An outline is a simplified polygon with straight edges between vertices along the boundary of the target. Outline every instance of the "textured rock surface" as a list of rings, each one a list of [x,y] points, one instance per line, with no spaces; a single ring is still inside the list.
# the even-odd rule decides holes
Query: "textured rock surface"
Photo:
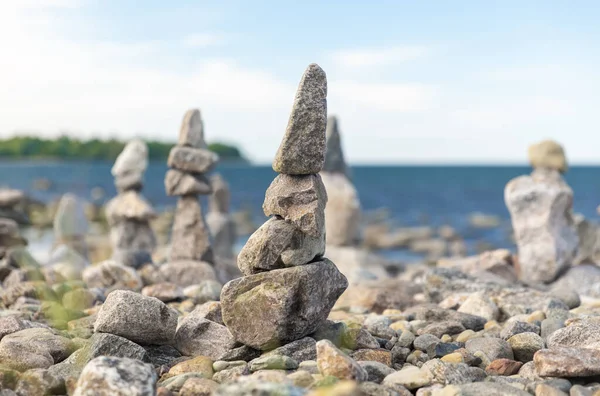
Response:
[[[585,348],[596,349],[600,349],[600,321],[596,320],[581,320],[573,323],[566,327],[554,331],[547,339],[547,346],[551,349],[563,347]]]
[[[185,172],[198,173],[206,173],[210,171],[218,161],[218,155],[206,149],[176,146],[171,149],[168,159],[168,166]]]
[[[547,140],[531,145],[528,150],[529,161],[534,168],[545,168],[555,170],[563,173],[567,171],[568,167],[566,157],[562,146],[556,142],[551,140]]]
[[[203,174],[191,174],[175,169],[169,169],[165,176],[165,188],[167,195],[171,196],[194,195],[206,195],[212,193],[212,188],[209,180]]]
[[[556,347],[552,349],[545,349],[537,352],[534,357],[535,370],[538,375],[544,377],[582,377],[600,375],[600,351],[595,349],[573,348]]]
[[[148,164],[148,149],[146,143],[138,139],[133,139],[127,143],[123,150],[117,158],[111,170],[111,174],[115,177],[120,177],[131,173],[140,174],[144,173]]]
[[[338,173],[331,173],[323,171],[320,174],[327,193],[328,200],[325,209],[325,218],[327,241],[328,245],[339,246],[344,246],[353,245],[357,242],[361,215],[360,204],[357,191],[350,181],[344,174]]]
[[[146,297],[134,292],[118,290],[109,294],[98,314],[94,327],[94,331],[115,334],[140,344],[170,344],[174,338],[177,325],[177,312],[167,306],[156,298]]]
[[[124,266],[111,260],[108,260],[85,269],[82,274],[83,281],[90,287],[105,288],[111,290],[124,288],[134,290],[140,290],[142,287],[142,281],[139,276],[133,268]]]
[[[334,377],[340,379],[354,380],[360,382],[366,381],[368,378],[368,373],[358,364],[352,359],[346,355],[336,347],[329,340],[321,340],[316,344],[317,352],[317,363],[319,370],[322,375]]]
[[[204,140],[203,123],[201,116],[200,110],[196,109],[190,109],[185,114],[183,118],[181,128],[180,128],[178,144],[196,148],[206,148],[206,144]]]
[[[216,275],[214,269],[210,264],[200,261],[185,260],[181,261],[173,261],[162,265],[159,270],[164,280],[182,287],[194,285],[197,285],[205,281],[216,281]]]
[[[182,260],[194,260],[212,263],[214,259],[210,244],[209,233],[203,218],[200,203],[195,196],[185,196],[178,199],[172,233],[172,241],[170,255],[171,261]]]
[[[600,298],[600,268],[592,264],[581,264],[576,266],[569,268],[565,274],[563,275],[552,284],[553,290],[572,290],[577,292],[582,295],[596,298]]]
[[[324,165],[322,170],[325,172],[347,175],[348,171],[341,143],[341,138],[339,130],[338,120],[334,115],[327,118],[326,135],[326,152]]]
[[[178,350],[185,355],[194,356],[200,355],[209,357],[215,361],[221,356],[234,347],[235,341],[228,329],[224,326],[206,319],[199,312],[195,311],[183,319],[177,330],[175,338],[175,344]]]
[[[302,266],[270,271],[234,280],[225,285],[221,294],[223,320],[238,341],[255,348],[265,350],[274,348],[303,337],[313,332],[324,322],[337,299],[347,287],[347,280],[329,260],[325,260]]]
[[[573,198],[573,192],[563,180],[557,171],[543,170],[537,170],[530,176],[521,176],[509,182],[505,189],[505,200],[511,216],[519,253],[519,277],[525,281],[549,283],[556,279],[562,272],[566,271],[575,257],[578,244],[578,238],[571,213]]]
[[[327,121],[327,82],[325,73],[317,64],[310,64],[306,70],[299,84],[285,134],[274,160],[273,169],[278,173],[294,175],[302,175],[315,174],[321,171],[325,160],[325,152],[326,138],[325,133]]]

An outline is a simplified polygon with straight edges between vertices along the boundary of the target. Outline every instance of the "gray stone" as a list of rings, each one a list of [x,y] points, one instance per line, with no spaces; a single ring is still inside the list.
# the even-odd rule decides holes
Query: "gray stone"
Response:
[[[222,318],[222,312],[220,303],[216,301],[211,301],[202,304],[198,306],[189,314],[197,317],[206,319],[219,324],[224,325]]]
[[[294,370],[298,368],[298,362],[288,356],[284,355],[265,355],[260,357],[249,362],[249,371],[254,372],[261,370]]]
[[[111,245],[115,251],[127,251],[144,252],[151,254],[157,245],[156,237],[148,221],[144,220],[139,221],[135,220],[126,220],[116,223],[111,227],[110,234]]]
[[[209,199],[209,212],[216,212],[225,214],[229,213],[230,207],[230,193],[229,186],[220,174],[215,174],[211,176],[210,180],[213,190],[213,192]]]
[[[234,280],[225,285],[221,294],[221,301],[224,321],[238,341],[258,349],[266,350],[275,348],[313,333],[326,319],[334,304],[347,287],[347,280],[328,259],[303,266],[275,270]]]
[[[211,194],[212,190],[210,182],[203,174],[192,174],[175,169],[169,169],[165,176],[165,189],[168,196],[199,195],[206,195]]]
[[[121,249],[118,248],[113,250],[112,260],[125,266],[134,268],[139,269],[149,264],[151,265],[153,261],[152,259],[151,252],[143,250]]]
[[[82,279],[82,275],[85,268],[89,267],[89,263],[87,259],[67,244],[61,244],[52,251],[46,265],[47,267],[51,267],[53,271],[59,275],[65,280],[78,280]]]
[[[83,271],[82,276],[83,280],[89,288],[97,287],[111,290],[120,289],[140,290],[142,287],[142,282],[139,276],[133,268],[124,266],[111,260],[108,260],[87,268]]]
[[[76,348],[70,339],[54,333],[52,330],[45,328],[27,328],[8,335],[4,336],[0,342],[0,351],[4,351],[13,346],[27,350],[32,350],[39,354],[43,352],[49,353],[55,364],[67,358]]]
[[[188,286],[184,290],[184,295],[190,299],[197,304],[202,304],[208,302],[214,302],[220,300],[220,294],[222,289],[222,285],[217,281],[208,279],[202,281],[197,284]]]
[[[541,323],[541,337],[545,340],[547,340],[549,336],[555,332],[555,331],[564,327],[564,320],[560,319],[552,318],[546,318]]]
[[[517,334],[524,333],[534,333],[539,335],[540,331],[540,327],[536,325],[531,323],[514,320],[510,320],[506,322],[504,327],[500,333],[500,337],[505,340],[507,340]]]
[[[363,370],[367,372],[367,381],[373,382],[378,384],[382,383],[385,377],[395,372],[393,369],[379,362],[373,361],[357,361],[358,365],[363,368]]]
[[[521,176],[509,182],[505,189],[505,200],[511,216],[519,253],[519,278],[529,282],[540,282],[549,283],[556,279],[562,272],[566,271],[575,257],[578,244],[578,238],[572,215],[573,192],[557,171],[545,170],[535,170],[530,176]]]
[[[579,245],[577,250],[577,254],[574,260],[574,264],[593,263],[597,251],[600,246],[599,241],[600,231],[600,227],[596,224],[586,220],[584,216],[580,214],[574,214],[575,227],[576,227],[579,240]]]
[[[582,264],[572,267],[552,284],[553,290],[574,290],[581,295],[596,298],[600,298],[600,268],[593,264]]]
[[[534,361],[536,372],[540,377],[584,377],[600,375],[600,351],[596,349],[556,347],[552,349],[544,349],[537,352],[534,357]]]
[[[368,380],[368,373],[356,362],[336,347],[328,340],[322,340],[316,343],[317,351],[317,363],[320,373],[325,376],[332,376],[339,379],[346,380],[354,380],[358,382],[363,382]]]
[[[20,396],[39,395],[49,395],[66,394],[65,383],[50,373],[49,370],[43,369],[31,369],[21,375],[15,389],[16,394]]]
[[[446,386],[442,391],[433,393],[432,396],[478,396],[482,395],[491,396],[530,396],[530,393],[512,386],[508,386],[504,384],[488,382],[475,382],[466,384]]]
[[[153,297],[158,299],[163,302],[168,302],[181,300],[184,298],[184,294],[183,289],[179,286],[175,284],[167,282],[164,282],[144,287],[141,292],[143,296]]]
[[[252,234],[247,242],[238,255],[238,266],[244,275],[250,275],[271,270],[307,264],[321,257],[325,251],[325,233],[316,238],[303,233],[294,225],[278,218],[271,218]]]
[[[458,310],[460,312],[478,316],[482,317],[488,320],[495,320],[499,319],[500,313],[498,308],[494,302],[483,292],[479,292],[472,294],[463,302]]]
[[[206,149],[198,148],[175,146],[170,151],[168,159],[168,166],[185,172],[198,173],[207,173],[215,166],[219,159],[218,155]]]
[[[327,241],[328,244],[334,246],[349,246],[354,245],[358,241],[361,216],[361,209],[357,191],[351,182],[345,175],[338,173],[333,173],[322,171],[320,175],[327,194],[328,200],[325,210],[325,218]]]
[[[80,238],[86,235],[89,227],[83,204],[75,195],[69,193],[64,195],[59,202],[53,225],[54,227],[54,232],[57,239],[63,241],[73,238]]]
[[[450,363],[444,362],[438,359],[433,359],[423,364],[422,370],[430,372],[435,382],[440,383],[445,385],[454,384],[458,385],[472,382],[483,381],[486,377],[485,371],[479,368],[474,367],[470,367],[466,364],[462,363]]]
[[[216,281],[216,275],[214,269],[210,264],[200,261],[184,260],[182,261],[175,261],[169,262],[160,266],[159,270],[165,281],[175,284],[182,287],[197,285],[205,281]]]
[[[449,335],[456,335],[461,333],[466,330],[464,326],[458,321],[444,321],[442,322],[432,323],[419,330],[419,334],[432,334],[437,337],[441,337],[446,334]]]
[[[234,361],[245,361],[247,362],[260,356],[261,355],[261,351],[255,349],[245,345],[231,349],[219,357],[219,360],[231,362]]]
[[[212,250],[210,245],[209,232],[204,221],[199,200],[194,196],[185,196],[178,199],[171,239],[170,261],[185,260],[192,260],[203,261],[213,263],[214,259]]]
[[[297,90],[293,106],[284,137],[273,162],[273,169],[279,173],[293,175],[302,175],[315,174],[321,171],[325,162],[326,140],[325,134],[327,121],[327,82],[325,73],[317,64],[310,64],[304,73]]]
[[[216,257],[221,258],[234,258],[234,246],[237,240],[236,224],[229,214],[226,214],[219,212],[210,211],[206,216],[206,223],[212,238],[212,248]]]
[[[312,338],[307,337],[294,341],[268,352],[262,355],[264,356],[281,355],[287,356],[298,362],[309,360],[316,360],[317,356],[316,347],[316,341]]]
[[[554,331],[547,339],[547,346],[551,349],[562,347],[600,349],[600,320],[583,319],[572,323],[568,326]]]
[[[190,109],[185,114],[183,118],[179,134],[178,144],[182,146],[187,146],[197,148],[206,148],[206,143],[204,139],[204,129],[200,111],[199,109]]]
[[[514,360],[514,355],[510,344],[506,341],[501,339],[488,337],[471,338],[466,342],[465,347],[470,353],[475,354],[478,352],[484,354],[490,362],[502,358]]]
[[[329,116],[327,120],[326,133],[326,150],[325,161],[322,169],[324,172],[339,173],[345,175],[349,174],[344,157],[341,141],[341,137],[339,132],[338,121],[335,116]]]
[[[152,396],[156,394],[155,384],[157,379],[157,376],[152,366],[133,359],[110,357],[98,357],[87,364],[77,382],[76,389],[72,396],[103,395],[126,396]]]
[[[424,334],[419,336],[414,339],[414,348],[421,351],[426,352],[429,350],[435,349],[436,345],[442,342],[439,337],[431,334]]]
[[[196,356],[200,355],[209,357],[215,361],[234,347],[235,341],[229,330],[224,326],[206,319],[196,310],[183,319],[177,330],[175,337],[175,345],[180,352],[185,355]]]
[[[146,143],[139,139],[133,139],[127,143],[123,150],[117,158],[111,170],[111,174],[115,177],[119,177],[125,175],[133,173],[140,174],[144,173],[148,165],[148,149]]]
[[[10,208],[20,203],[24,200],[25,196],[24,192],[16,189],[0,188],[0,207],[5,208]]]
[[[170,345],[149,345],[144,347],[148,355],[150,362],[156,367],[162,366],[162,365],[166,366],[171,367],[177,363],[182,357],[181,353],[174,347]]]
[[[99,312],[94,327],[94,331],[115,334],[141,344],[167,344],[173,341],[177,324],[178,313],[157,299],[128,291],[118,290],[110,293],[107,297]]]
[[[511,345],[515,359],[525,363],[533,360],[533,357],[536,352],[544,348],[544,341],[538,334],[530,332],[523,333],[520,333],[513,336],[506,341]]]
[[[250,395],[265,395],[300,396],[305,395],[305,390],[299,388],[287,383],[279,383],[267,382],[257,379],[255,380],[251,380],[222,385],[217,388],[214,393],[215,396],[227,396]]]
[[[143,172],[131,171],[115,177],[115,186],[117,191],[121,193],[129,191],[141,191],[143,187],[144,176]]]
[[[283,174],[276,177],[267,190],[265,196],[265,200],[263,204],[263,210],[266,216],[280,216],[285,220],[294,224],[303,232],[313,237],[318,238],[322,237],[325,232],[325,221],[324,212],[327,202],[327,192],[319,175],[312,175],[296,176]]]
[[[151,220],[155,218],[156,214],[152,207],[141,194],[136,191],[129,191],[119,194],[108,202],[105,207],[105,212],[107,220],[111,226],[124,220],[136,220],[141,222]]]
[[[16,332],[22,330],[32,327],[31,323],[16,316],[7,316],[5,317],[0,317],[0,340],[5,336]]]
[[[415,319],[431,322],[452,321],[460,322],[466,329],[470,329],[475,331],[482,330],[486,322],[487,322],[485,318],[477,316],[459,312],[453,310],[441,308],[435,305],[423,305],[410,308],[404,312],[408,315],[413,314]]]

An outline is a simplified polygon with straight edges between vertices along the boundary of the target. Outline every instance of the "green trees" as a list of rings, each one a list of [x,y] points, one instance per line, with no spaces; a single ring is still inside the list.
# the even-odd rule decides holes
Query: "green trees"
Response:
[[[19,136],[0,140],[0,158],[9,159],[22,159],[26,158],[47,159],[58,159],[67,160],[74,159],[97,160],[114,160],[122,150],[126,142],[114,139],[104,140],[97,139],[85,140],[64,136],[54,139],[44,139],[32,136]],[[209,149],[219,154],[222,160],[229,160],[246,161],[238,148],[224,143],[217,142],[209,144]],[[157,141],[147,141],[150,160],[166,160],[169,152],[174,143],[168,143]]]

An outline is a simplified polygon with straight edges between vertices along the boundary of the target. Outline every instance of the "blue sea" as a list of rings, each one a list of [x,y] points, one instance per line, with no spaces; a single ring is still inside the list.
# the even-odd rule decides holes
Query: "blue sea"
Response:
[[[472,253],[478,243],[485,242],[495,247],[513,247],[509,237],[510,224],[509,217],[503,198],[504,185],[513,178],[531,171],[530,167],[510,166],[356,166],[351,169],[352,179],[358,191],[363,209],[367,212],[385,208],[390,223],[398,227],[425,225],[435,226],[450,225],[457,229],[467,242]],[[32,197],[46,202],[57,198],[65,192],[72,192],[87,200],[91,200],[91,190],[98,186],[106,192],[105,201],[116,194],[110,170],[113,163],[105,162],[29,162],[0,162],[0,185],[24,190]],[[265,191],[276,174],[269,166],[258,166],[225,163],[219,165],[215,171],[221,173],[230,185],[232,198],[232,209],[250,208],[259,224],[264,220],[261,207]],[[574,211],[594,220],[598,218],[596,208],[600,203],[600,167],[571,167],[565,178],[575,192]],[[158,209],[175,205],[175,198],[165,196],[163,180],[167,167],[163,161],[150,164],[146,174],[143,194]],[[470,226],[468,216],[475,212],[498,216],[502,221],[501,226],[493,229],[481,229]],[[39,191],[33,188],[35,179],[49,179],[53,185],[49,191]]]

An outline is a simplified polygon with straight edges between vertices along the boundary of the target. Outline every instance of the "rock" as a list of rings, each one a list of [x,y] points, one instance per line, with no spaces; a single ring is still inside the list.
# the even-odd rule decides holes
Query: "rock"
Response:
[[[302,232],[293,225],[281,219],[271,218],[266,222],[251,236],[238,255],[238,266],[245,276],[270,270],[303,265],[323,256],[325,249],[325,233],[318,238],[312,237]]]
[[[481,368],[471,367],[463,363],[450,363],[444,362],[438,359],[432,359],[423,364],[421,370],[430,372],[433,377],[435,382],[447,385],[450,384],[461,384],[475,382],[484,380],[486,376],[485,372]]]
[[[177,312],[166,305],[156,298],[146,297],[134,292],[118,290],[110,293],[107,297],[99,312],[94,327],[94,331],[115,334],[141,344],[167,344],[173,341],[177,324]]]
[[[184,384],[181,388],[179,392],[179,396],[208,396],[212,395],[217,388],[219,384],[216,382],[209,379],[203,378],[189,378]]]
[[[430,371],[420,369],[414,366],[406,366],[401,370],[391,374],[384,378],[383,385],[393,389],[394,387],[399,385],[408,389],[412,390],[431,385],[433,382],[433,377]]]
[[[415,338],[413,343],[415,349],[420,350],[426,352],[429,350],[433,350],[438,344],[442,342],[439,337],[431,334],[424,334]]]
[[[543,168],[555,170],[565,174],[568,168],[566,157],[562,146],[557,142],[550,140],[545,140],[538,143],[531,145],[528,150],[529,163],[535,168]]]
[[[466,384],[446,386],[442,391],[433,391],[432,396],[478,396],[482,395],[491,396],[531,396],[528,392],[525,391],[512,386],[508,386],[504,384],[487,382],[477,382]]]
[[[87,268],[83,271],[82,276],[83,280],[89,288],[97,287],[111,290],[120,289],[140,290],[142,286],[142,282],[139,276],[133,268],[123,266],[111,260],[109,260]]]
[[[351,355],[352,358],[357,361],[372,361],[380,363],[390,367],[392,366],[392,360],[393,352],[385,349],[361,349],[354,351]]]
[[[316,342],[313,338],[305,337],[304,338],[294,341],[268,352],[262,355],[265,356],[280,355],[289,357],[298,362],[309,360],[316,360],[317,355],[316,350]]]
[[[147,252],[147,258],[156,247],[157,243],[155,234],[147,220],[125,220],[117,223],[112,226],[110,232],[110,239],[114,251],[136,251]]]
[[[202,304],[196,307],[188,316],[203,318],[216,323],[223,325],[221,306],[219,302],[214,301],[210,301]]]
[[[214,360],[219,359],[235,346],[235,340],[228,329],[224,326],[206,319],[202,317],[201,311],[195,310],[183,319],[177,329],[175,337],[175,345],[180,352],[185,355],[196,356],[200,355],[209,357]]]
[[[136,191],[128,191],[118,195],[107,203],[105,209],[107,220],[111,226],[119,222],[126,220],[148,221],[153,219],[157,216],[151,205]]]
[[[555,332],[555,331],[564,327],[564,319],[548,318],[541,321],[541,331],[540,336],[545,340],[547,340],[549,336]]]
[[[500,334],[500,337],[505,340],[507,340],[515,335],[523,333],[531,333],[540,334],[540,327],[536,325],[529,323],[516,320],[509,320],[505,325]]]
[[[253,359],[257,358],[261,355],[261,351],[255,349],[244,345],[243,346],[231,349],[219,357],[219,360],[231,362],[234,361],[245,361],[247,362]]]
[[[230,195],[229,186],[220,174],[215,174],[209,179],[213,189],[213,192],[209,199],[209,211],[212,212],[225,214],[229,213],[230,207]]]
[[[296,176],[283,174],[277,176],[266,191],[265,198],[263,205],[263,210],[266,216],[280,216],[285,220],[293,224],[304,233],[315,238],[324,238],[325,228],[325,221],[324,212],[327,202],[327,193],[320,176],[318,174],[312,175]]]
[[[227,396],[250,395],[271,395],[294,396],[300,396],[304,394],[303,390],[286,383],[279,383],[267,382],[260,380],[251,380],[246,381],[222,385],[218,387],[214,393],[215,396]]]
[[[488,375],[494,375],[509,376],[517,374],[519,370],[524,364],[521,362],[503,358],[494,360],[487,366],[485,370]]]
[[[195,173],[207,173],[212,169],[219,159],[218,155],[206,149],[198,148],[175,146],[170,151],[167,163],[170,168],[173,168],[181,171]]]
[[[337,348],[328,340],[322,340],[317,343],[317,362],[319,370],[322,375],[335,377],[341,379],[345,379],[354,380],[358,382],[362,382],[368,380],[368,373],[352,359],[346,355]]]
[[[514,230],[519,253],[519,278],[529,282],[540,282],[549,283],[556,279],[562,272],[566,271],[575,257],[578,244],[578,238],[571,213],[573,197],[573,192],[556,171],[537,170],[530,176],[521,176],[509,182],[505,189],[505,200],[510,213]]]
[[[528,362],[533,360],[533,357],[536,352],[544,348],[544,341],[538,334],[529,332],[517,334],[508,339],[508,342],[512,348],[515,359],[522,362]]]
[[[115,177],[118,177],[133,173],[140,174],[144,173],[148,165],[148,149],[146,143],[139,139],[133,139],[127,143],[122,151],[117,158],[111,170],[111,174]]]
[[[210,264],[200,261],[184,260],[182,261],[175,261],[169,262],[160,266],[159,270],[165,281],[183,287],[195,285],[198,285],[205,281],[216,281],[216,275],[214,269]]]
[[[149,264],[151,265],[148,268],[153,268],[152,263],[152,257],[149,251],[140,250],[120,249],[113,249],[112,260],[125,266],[137,269],[141,269]],[[130,245],[137,245],[132,248],[142,249],[146,246],[153,246],[152,242],[145,244],[140,244],[137,242]],[[148,237],[153,239],[154,235],[150,228],[146,231]],[[143,272],[139,274],[143,279]]]
[[[453,321],[460,322],[466,329],[470,329],[476,331],[483,329],[486,322],[485,318],[464,313],[457,312],[453,310],[441,308],[435,305],[422,305],[410,308],[405,311],[405,314],[414,314],[416,319],[430,322]]]
[[[477,316],[482,317],[488,320],[495,320],[499,319],[500,313],[498,308],[494,302],[490,298],[486,296],[484,292],[479,292],[470,295],[461,305],[457,312],[465,313]]]
[[[74,396],[97,395],[132,396],[154,396],[156,391],[155,384],[158,377],[151,366],[136,360],[126,358],[104,357],[98,357],[87,364],[78,380]]]
[[[189,286],[184,289],[184,295],[192,301],[197,304],[202,304],[206,302],[217,301],[220,299],[220,294],[222,289],[222,285],[218,282],[213,280],[204,280],[197,284]]]
[[[173,366],[169,371],[168,375],[176,376],[188,373],[198,373],[202,374],[204,378],[212,378],[214,373],[213,368],[213,361],[209,358],[205,356],[197,356],[197,357],[181,362]]]
[[[304,73],[297,90],[293,106],[284,137],[273,162],[273,168],[277,173],[292,175],[302,175],[315,174],[321,171],[325,162],[326,140],[325,133],[327,121],[327,105],[326,101],[327,91],[327,84],[325,72],[316,64],[310,64]]]
[[[341,138],[338,127],[338,119],[334,116],[329,116],[327,120],[326,131],[326,150],[325,161],[323,167],[323,171],[333,173],[337,173],[347,175],[348,171],[341,145]]]
[[[166,282],[143,287],[142,291],[142,295],[156,298],[163,302],[169,302],[173,301],[182,300],[184,297],[183,289],[179,286],[172,283]]]
[[[178,199],[172,233],[172,241],[170,255],[170,261],[187,260],[194,260],[212,263],[214,259],[210,245],[209,232],[204,222],[200,204],[196,196],[185,196]]]
[[[509,343],[501,339],[488,337],[483,338],[473,338],[468,340],[465,345],[466,349],[473,354],[482,353],[490,362],[502,358],[514,360],[514,355],[511,347]]]
[[[335,302],[347,287],[347,280],[328,259],[302,266],[275,270],[234,280],[225,285],[221,294],[223,317],[224,321],[237,340],[254,348],[265,350],[271,349],[301,338],[315,331],[326,319]]]
[[[378,362],[372,361],[358,361],[359,366],[363,368],[363,370],[367,372],[368,377],[367,378],[368,381],[380,384],[384,379],[387,376],[395,372],[396,371],[384,364]]]
[[[211,194],[212,190],[209,180],[203,174],[191,174],[175,169],[169,169],[165,176],[165,189],[168,196],[199,195],[206,195]]]
[[[80,238],[86,235],[88,231],[88,222],[82,202],[73,194],[65,194],[60,200],[54,220],[54,232],[57,239],[62,241],[74,238]]]
[[[360,203],[357,192],[355,188],[345,175],[337,173],[321,172],[320,174],[327,193],[328,200],[325,209],[325,218],[326,232],[328,244],[335,246],[347,246],[356,244],[358,238],[361,215]]]
[[[97,295],[89,290],[83,289],[76,289],[65,293],[62,299],[62,304],[65,308],[74,310],[78,310],[82,311],[93,306],[97,300]]]
[[[261,370],[293,370],[298,368],[298,362],[291,358],[287,356],[283,355],[266,355],[253,360],[249,364],[249,368],[251,372],[255,372]]]
[[[432,334],[438,337],[442,337],[444,334],[453,335],[459,334],[466,330],[464,326],[460,322],[454,321],[445,321],[441,322],[428,324],[425,328],[419,330],[419,334]]]
[[[535,391],[535,395],[538,396],[568,396],[568,394],[558,389],[547,384],[541,383],[536,386]]]
[[[20,203],[25,199],[25,195],[23,191],[17,190],[16,189],[0,188],[0,207],[5,208],[11,208]]]
[[[246,363],[245,365],[237,366],[232,367],[218,372],[213,376],[213,380],[219,383],[226,383],[231,382],[241,377],[249,374],[248,366]]]
[[[31,369],[21,375],[15,389],[16,394],[20,396],[37,395],[48,395],[65,394],[66,391],[64,382],[52,375],[48,370],[42,369]]]
[[[51,267],[53,271],[66,280],[81,280],[84,269],[89,266],[89,262],[78,252],[68,245],[64,244],[61,244],[54,249],[51,254],[46,266]]]
[[[592,264],[582,264],[570,268],[553,283],[552,286],[553,290],[575,290],[582,295],[596,298],[600,298],[600,268]]]
[[[21,348],[25,351],[29,350],[39,354],[49,353],[54,363],[60,362],[68,357],[75,349],[75,345],[67,338],[53,333],[50,329],[44,328],[27,328],[8,335],[4,336],[0,342],[0,355],[5,351]]]
[[[206,223],[212,238],[212,246],[215,257],[233,259],[234,255],[234,246],[237,240],[237,234],[235,222],[233,220],[228,214],[210,211],[206,216]]]
[[[600,349],[600,321],[584,320],[574,322],[566,327],[554,331],[547,339],[547,348],[552,349],[563,347]]]
[[[534,361],[536,373],[540,376],[545,377],[584,377],[600,375],[600,351],[596,349],[574,348],[556,347],[552,349],[544,349],[537,352],[534,356]]]
[[[118,192],[135,191],[140,191],[143,187],[144,176],[142,172],[137,172],[129,172],[119,176],[115,177],[115,186]]]
[[[44,350],[38,350],[36,347],[25,344],[13,343],[0,344],[0,365],[6,368],[19,371],[24,371],[36,368],[41,368],[46,369],[55,363],[50,353]]]
[[[206,148],[206,143],[204,139],[203,120],[202,122],[201,114],[199,109],[190,109],[185,113],[179,133],[178,145],[196,148]]]

